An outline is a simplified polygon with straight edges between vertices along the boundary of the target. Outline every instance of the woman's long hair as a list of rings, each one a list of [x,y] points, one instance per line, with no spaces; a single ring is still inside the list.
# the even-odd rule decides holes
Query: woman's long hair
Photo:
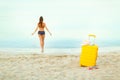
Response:
[[[43,17],[41,16],[40,15],[38,26],[41,28],[45,27],[43,26],[42,25],[43,21]]]

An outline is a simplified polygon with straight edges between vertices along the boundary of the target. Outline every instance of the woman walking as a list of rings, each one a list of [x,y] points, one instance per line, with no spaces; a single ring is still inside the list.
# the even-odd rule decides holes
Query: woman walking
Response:
[[[52,35],[50,31],[48,29],[46,25],[43,21],[43,17],[41,16],[39,19],[39,21],[35,30],[32,34],[33,36],[38,29],[38,36],[40,41],[41,51],[43,54],[44,50],[44,43],[45,33],[44,29],[45,29],[50,33],[48,34]]]

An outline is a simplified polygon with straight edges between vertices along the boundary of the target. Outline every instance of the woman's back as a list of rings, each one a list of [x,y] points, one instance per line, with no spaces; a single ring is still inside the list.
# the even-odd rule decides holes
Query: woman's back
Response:
[[[45,23],[38,23],[39,31],[44,31],[45,25],[46,27]]]

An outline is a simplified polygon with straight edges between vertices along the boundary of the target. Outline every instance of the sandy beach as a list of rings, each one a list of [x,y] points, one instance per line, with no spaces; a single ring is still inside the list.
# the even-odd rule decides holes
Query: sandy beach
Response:
[[[98,56],[97,63],[97,65],[99,69],[88,70],[88,68],[86,67],[80,67],[79,64],[79,54],[62,54],[61,56],[61,53],[57,54],[34,54],[36,53],[30,54],[9,54],[2,52],[0,52],[0,80],[119,80],[120,78],[120,52],[110,52],[106,54],[102,54]]]

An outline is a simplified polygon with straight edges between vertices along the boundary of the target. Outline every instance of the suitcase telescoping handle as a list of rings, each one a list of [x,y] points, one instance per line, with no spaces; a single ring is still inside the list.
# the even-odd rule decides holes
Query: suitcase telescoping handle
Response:
[[[89,41],[92,41],[90,39],[90,38],[94,38],[93,41],[94,42],[90,42],[90,45],[95,45],[95,41],[96,35],[92,34],[89,34],[88,37],[89,37]]]

